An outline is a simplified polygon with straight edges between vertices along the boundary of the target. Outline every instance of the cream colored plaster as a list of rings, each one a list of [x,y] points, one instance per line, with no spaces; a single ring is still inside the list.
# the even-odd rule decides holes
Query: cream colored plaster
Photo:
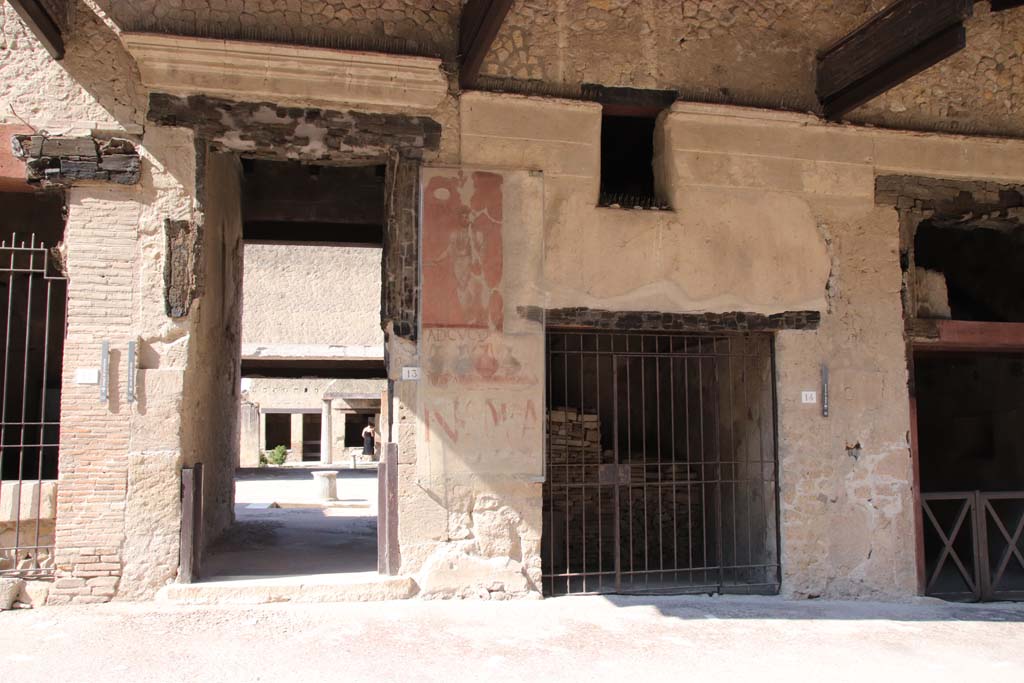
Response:
[[[333,109],[358,107],[431,111],[439,105],[447,93],[447,80],[440,69],[441,59],[241,41],[207,39],[146,33],[122,33],[121,40],[138,63],[144,84],[155,91],[179,95],[205,95],[250,102],[268,101],[283,105],[316,106]]]
[[[295,245],[247,244],[245,248],[244,284],[243,341],[250,356],[260,355],[256,349],[285,345],[341,347],[377,347],[377,358],[382,358],[383,333],[380,326],[381,271],[381,249]]]

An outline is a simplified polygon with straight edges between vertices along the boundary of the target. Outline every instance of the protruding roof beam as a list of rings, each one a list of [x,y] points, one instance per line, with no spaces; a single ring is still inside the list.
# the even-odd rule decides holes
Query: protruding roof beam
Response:
[[[967,36],[962,22],[971,15],[974,0],[898,0],[864,24],[820,53],[817,62],[817,95],[827,118],[835,119],[957,52],[965,46]]]
[[[513,0],[470,0],[465,4],[460,20],[459,52],[460,58],[460,86],[465,89],[473,88],[476,83],[485,56],[493,43],[508,12],[513,4]]]
[[[48,52],[56,60],[61,60],[64,55],[64,44],[61,30],[59,26],[44,8],[39,0],[7,0]]]

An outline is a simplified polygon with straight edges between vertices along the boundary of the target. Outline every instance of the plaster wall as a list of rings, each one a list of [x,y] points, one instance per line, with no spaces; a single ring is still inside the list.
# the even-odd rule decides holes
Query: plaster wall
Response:
[[[244,252],[244,307],[241,338],[246,346],[317,345],[360,347],[377,347],[376,356],[382,358],[383,333],[380,327],[381,292],[381,250],[377,248],[361,248],[303,245],[246,244]]]
[[[205,157],[204,212],[201,237],[203,254],[202,294],[194,303],[192,339],[182,396],[183,428],[181,437],[183,460],[190,465],[200,461],[204,464],[204,540],[208,543],[217,538],[234,519],[234,474],[239,446],[240,354],[242,287],[241,164],[234,154],[207,153]]]
[[[664,213],[593,208],[597,197],[599,108],[569,102],[469,92],[462,97],[463,162],[468,166],[496,169],[525,168],[543,171],[543,256],[525,300],[542,307],[584,306],[601,309],[686,313],[744,311],[775,313],[797,309],[819,310],[823,318],[817,331],[781,331],[776,337],[783,593],[792,596],[907,596],[916,591],[907,384],[898,247],[899,223],[895,208],[875,205],[874,176],[893,171],[927,176],[1011,179],[1024,176],[1019,143],[824,125],[809,117],[707,105],[676,104],[658,123],[655,168],[675,210]],[[832,369],[831,417],[822,417],[820,405],[800,404],[800,391],[819,389],[822,363]],[[527,519],[540,500],[525,498],[513,513]],[[430,368],[429,341],[425,336],[419,347],[424,368]],[[429,414],[420,382],[418,415]],[[423,500],[409,509],[430,512]],[[424,307],[427,302],[428,272],[424,272]],[[432,452],[421,441],[417,457]],[[526,361],[523,370],[544,368]],[[469,422],[459,438],[474,429]]]

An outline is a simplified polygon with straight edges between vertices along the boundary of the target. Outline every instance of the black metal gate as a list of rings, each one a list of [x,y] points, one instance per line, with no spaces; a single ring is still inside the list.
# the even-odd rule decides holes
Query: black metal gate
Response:
[[[547,334],[547,430],[542,547],[544,593],[550,595],[599,592],[720,592],[775,593],[779,588],[774,391],[771,336],[758,334],[708,335],[558,331]]]
[[[9,241],[0,242],[0,368],[3,377],[0,395],[0,575],[40,576],[52,574],[56,503],[56,488],[60,419],[60,394],[67,295],[66,279],[54,254],[33,236],[19,240],[15,236]]]
[[[1006,492],[967,491],[963,492],[924,493],[921,497],[924,516],[924,534],[926,579],[925,592],[929,595],[951,600],[1024,600],[1024,491]]]

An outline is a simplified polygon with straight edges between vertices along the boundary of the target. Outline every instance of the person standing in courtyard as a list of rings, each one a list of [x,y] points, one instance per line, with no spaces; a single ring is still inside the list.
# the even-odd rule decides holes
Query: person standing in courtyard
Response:
[[[362,431],[363,445],[363,455],[374,455],[374,448],[375,438],[373,421],[371,417]]]

